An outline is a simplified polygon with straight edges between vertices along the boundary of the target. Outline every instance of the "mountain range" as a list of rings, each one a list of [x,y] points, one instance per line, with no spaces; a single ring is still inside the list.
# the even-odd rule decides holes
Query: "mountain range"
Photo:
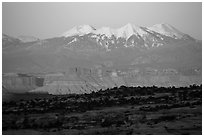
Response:
[[[30,90],[33,91],[43,91],[58,95],[59,90],[56,86],[61,87],[62,93],[74,92],[76,90],[83,92],[89,92],[93,90],[123,85],[132,86],[144,86],[149,85],[170,86],[174,85],[179,86],[184,86],[192,84],[201,84],[202,78],[202,41],[197,40],[189,35],[182,32],[170,25],[165,23],[155,25],[151,27],[145,27],[137,26],[129,23],[126,25],[117,29],[113,29],[108,27],[104,27],[97,29],[89,25],[82,25],[74,27],[62,34],[62,35],[47,39],[41,39],[29,36],[25,37],[16,38],[3,34],[2,41],[2,51],[3,73],[23,73],[35,75],[41,75],[48,82],[45,86]]]

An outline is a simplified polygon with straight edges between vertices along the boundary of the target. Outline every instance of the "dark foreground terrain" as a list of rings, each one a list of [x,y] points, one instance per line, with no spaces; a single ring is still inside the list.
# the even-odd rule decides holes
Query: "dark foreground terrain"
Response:
[[[177,88],[173,87],[169,88],[157,87],[128,87],[122,86],[118,88],[109,89],[88,94],[76,95],[78,94],[51,96],[53,95],[45,95],[38,97],[37,95],[32,98],[26,99],[26,95],[23,95],[25,99],[17,99],[14,101],[3,102],[2,121],[3,134],[140,134],[144,135],[155,134],[171,134],[175,135],[202,134],[202,86],[192,85],[194,86]]]

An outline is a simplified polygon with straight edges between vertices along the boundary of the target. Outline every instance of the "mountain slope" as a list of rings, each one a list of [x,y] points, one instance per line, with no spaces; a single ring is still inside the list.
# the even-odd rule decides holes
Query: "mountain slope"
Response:
[[[32,42],[40,40],[40,39],[32,36],[28,36],[20,35],[22,36],[18,36],[18,39],[25,43],[28,42]]]
[[[75,90],[79,90],[79,93],[95,91],[102,88],[109,88],[115,86],[127,85],[128,86],[149,86],[153,85],[164,86],[170,86],[174,85],[179,86],[184,86],[195,83],[199,85],[202,81],[202,42],[195,39],[188,35],[181,32],[172,26],[165,24],[154,25],[153,27],[138,27],[132,24],[128,24],[118,29],[112,29],[108,27],[103,27],[100,29],[96,29],[88,25],[84,25],[73,28],[65,33],[62,37],[58,37],[29,42],[23,42],[9,36],[3,35],[4,47],[2,51],[3,73],[24,73],[38,75],[47,79],[48,83],[44,83],[43,87],[32,89],[33,92],[37,92],[41,90],[55,94],[60,94],[71,93]],[[61,73],[59,77],[54,75],[51,79],[47,76],[54,73],[55,74]],[[4,83],[8,83],[9,82],[3,78]]]
[[[2,34],[2,47],[5,48],[9,46],[16,46],[22,43],[22,41],[16,38],[9,36],[5,34]]]
[[[181,32],[172,26],[168,24],[164,23],[160,24],[157,24],[153,26],[148,28],[149,29],[153,31],[157,32],[161,34],[175,38],[178,38],[176,39],[180,38],[181,39],[184,35],[185,34]]]

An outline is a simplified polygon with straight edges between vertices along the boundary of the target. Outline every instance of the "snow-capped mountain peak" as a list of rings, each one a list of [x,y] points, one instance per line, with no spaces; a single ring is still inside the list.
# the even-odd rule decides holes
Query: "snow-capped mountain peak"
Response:
[[[149,29],[156,32],[167,36],[172,37],[177,39],[178,38],[182,38],[184,34],[184,33],[181,32],[172,26],[166,23],[160,23],[162,24],[158,24],[151,26],[153,27],[148,27],[148,29]]]
[[[134,25],[130,23],[129,23],[124,26],[116,30],[117,33],[116,34],[117,39],[118,37],[122,37],[127,39],[128,38],[134,34],[138,33],[135,31],[139,28]]]
[[[76,26],[71,29],[63,34],[62,36],[67,37],[73,36],[76,35],[83,35],[88,34],[94,31],[95,30],[97,30],[95,28],[89,25],[79,25],[81,26]]]
[[[61,35],[61,36],[68,37],[77,35],[82,36],[91,33],[97,35],[104,35],[110,38],[111,36],[115,36],[117,38],[125,38],[126,40],[133,35],[135,35],[138,37],[145,37],[150,33],[159,33],[162,35],[163,35],[176,39],[180,39],[184,37],[186,35],[172,26],[166,23],[157,24],[150,27],[142,27],[134,25],[134,24],[129,23],[117,29],[113,29],[109,27],[104,27],[97,29],[89,25],[84,25],[76,26]]]

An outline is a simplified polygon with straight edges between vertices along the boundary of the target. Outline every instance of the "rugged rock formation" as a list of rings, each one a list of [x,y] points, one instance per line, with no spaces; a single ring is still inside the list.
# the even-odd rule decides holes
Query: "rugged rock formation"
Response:
[[[200,73],[192,75],[185,75],[181,73],[174,69],[160,69],[153,68],[139,69],[137,68],[129,70],[119,70],[109,69],[106,67],[98,67],[93,68],[83,68],[79,67],[77,68],[71,68],[66,72],[45,74],[44,76],[42,73],[41,77],[33,75],[17,74],[4,75],[3,80],[3,86],[9,91],[15,91],[17,90],[22,92],[25,91],[40,93],[40,92],[52,94],[64,94],[77,93],[75,94],[89,93],[93,91],[97,91],[101,89],[113,88],[114,87],[119,87],[123,85],[128,86],[152,86],[152,85],[165,87],[172,86],[178,87],[181,86],[187,86],[194,83],[199,84],[203,83],[201,77],[199,77]]]

